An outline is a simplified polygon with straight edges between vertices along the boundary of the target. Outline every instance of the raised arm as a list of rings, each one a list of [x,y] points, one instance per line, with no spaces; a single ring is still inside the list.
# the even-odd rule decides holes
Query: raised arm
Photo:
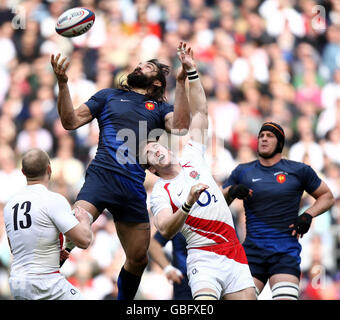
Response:
[[[183,135],[187,134],[190,123],[191,118],[189,102],[187,97],[185,83],[187,75],[186,69],[184,64],[186,57],[190,57],[190,54],[186,48],[186,43],[181,42],[177,48],[178,56],[182,64],[180,70],[177,75],[176,80],[175,96],[174,107],[174,112],[168,114],[165,120],[165,127],[167,131],[173,134],[179,135]]]
[[[187,54],[183,54],[180,56],[183,66],[186,71],[188,75],[189,88],[188,89],[188,95],[189,105],[192,116],[192,120],[189,128],[190,138],[195,141],[205,144],[206,140],[208,125],[208,109],[206,97],[204,90],[197,71],[193,56],[193,50],[190,48],[187,49]]]
[[[66,62],[66,58],[63,58],[59,63],[60,54],[55,55],[57,56],[51,55],[51,64],[57,79],[59,89],[57,101],[58,112],[63,126],[66,130],[72,130],[76,129],[89,122],[93,119],[92,115],[88,107],[84,104],[75,109],[72,102],[67,82],[68,82],[68,76],[66,75],[66,71],[70,63]]]

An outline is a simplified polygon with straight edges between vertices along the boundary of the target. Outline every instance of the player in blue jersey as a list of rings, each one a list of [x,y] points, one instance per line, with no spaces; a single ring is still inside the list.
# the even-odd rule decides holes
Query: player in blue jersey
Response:
[[[258,293],[262,291],[268,280],[272,291],[273,299],[298,299],[299,293],[300,263],[301,246],[298,241],[309,229],[313,218],[327,211],[334,203],[334,198],[328,187],[317,175],[311,167],[303,163],[282,159],[282,152],[285,140],[284,131],[280,125],[272,122],[265,122],[261,127],[258,138],[258,160],[238,165],[233,171],[223,186],[223,192],[229,205],[236,198],[243,200],[246,217],[246,237],[243,244]],[[300,201],[304,190],[316,199],[313,205],[302,214],[298,215],[300,207]]]
[[[68,130],[74,130],[97,118],[100,131],[99,142],[96,155],[86,171],[85,182],[78,195],[75,205],[82,207],[90,213],[95,220],[104,209],[110,211],[114,218],[118,235],[126,256],[126,260],[118,278],[118,299],[132,300],[136,293],[144,270],[147,264],[147,251],[150,239],[150,228],[149,219],[146,203],[146,193],[143,185],[145,176],[145,172],[139,162],[139,144],[145,140],[157,140],[164,130],[177,134],[185,134],[190,122],[190,113],[185,88],[186,73],[183,66],[189,55],[186,44],[181,42],[178,47],[178,54],[182,67],[177,76],[174,107],[165,102],[166,76],[169,72],[169,67],[154,59],[139,64],[127,77],[126,83],[118,89],[109,88],[101,90],[95,94],[86,102],[77,108],[73,107],[67,83],[68,79],[66,72],[69,65],[65,58],[60,59],[60,54],[51,56],[51,63],[57,79],[59,89],[57,106],[63,127]]]
[[[158,230],[151,240],[149,250],[150,257],[162,268],[166,275],[167,279],[173,283],[173,300],[193,300],[190,287],[188,281],[186,262],[187,255],[187,251],[186,247],[187,243],[184,237],[181,233],[177,233],[171,240],[164,238]],[[170,263],[164,252],[163,248],[170,240],[172,244],[172,258]]]

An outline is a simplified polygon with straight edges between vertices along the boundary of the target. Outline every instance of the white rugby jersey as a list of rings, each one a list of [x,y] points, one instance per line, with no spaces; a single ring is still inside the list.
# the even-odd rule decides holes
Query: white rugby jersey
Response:
[[[168,180],[160,178],[156,181],[150,198],[151,210],[155,217],[163,208],[171,208],[173,212],[176,212],[186,200],[192,186],[198,183],[204,183],[210,187],[203,192],[198,200],[193,206],[181,230],[187,241],[187,248],[195,248],[214,245],[229,242],[233,243],[238,242],[230,210],[222,193],[212,176],[209,168],[204,159],[205,146],[199,143],[190,140],[184,148],[180,161],[182,169],[179,175],[172,179]]]
[[[79,223],[71,211],[71,207],[66,198],[59,194],[48,190],[43,184],[35,184],[33,185],[28,185],[19,192],[10,198],[4,209],[4,220],[13,256],[13,260],[11,268],[11,275],[16,276],[34,274],[51,273],[59,270],[60,250],[60,242],[59,238],[60,232],[64,234]]]

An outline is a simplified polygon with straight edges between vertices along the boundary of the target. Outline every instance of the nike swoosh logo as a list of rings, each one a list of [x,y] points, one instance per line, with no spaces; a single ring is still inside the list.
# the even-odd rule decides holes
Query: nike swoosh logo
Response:
[[[182,194],[183,190],[183,188],[180,192],[180,193],[177,194],[177,196],[180,196]]]
[[[125,102],[129,102],[130,100],[119,99],[121,100],[119,101]]]
[[[253,177],[252,182],[254,182],[262,180],[262,178],[258,178],[254,179]]]

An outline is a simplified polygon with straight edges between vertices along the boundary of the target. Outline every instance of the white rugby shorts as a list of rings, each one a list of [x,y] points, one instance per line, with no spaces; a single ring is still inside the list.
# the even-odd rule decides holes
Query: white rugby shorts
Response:
[[[12,276],[9,279],[9,283],[12,296],[16,300],[82,300],[83,298],[78,289],[74,287],[71,283],[66,280],[66,278],[59,273],[52,273],[54,274],[31,275],[23,277],[21,276],[16,277]]]
[[[251,287],[255,287],[253,279],[248,265],[244,259],[234,259],[236,255],[229,257],[224,254],[225,250],[218,249],[214,252],[210,250],[195,249],[188,249],[187,266],[187,272],[193,297],[198,290],[199,290],[208,288],[214,290],[219,299],[223,297],[224,295],[232,293]],[[240,251],[245,252],[241,244],[235,246],[234,252]],[[221,245],[217,245],[216,248],[221,248]],[[212,249],[215,246],[211,246]]]

